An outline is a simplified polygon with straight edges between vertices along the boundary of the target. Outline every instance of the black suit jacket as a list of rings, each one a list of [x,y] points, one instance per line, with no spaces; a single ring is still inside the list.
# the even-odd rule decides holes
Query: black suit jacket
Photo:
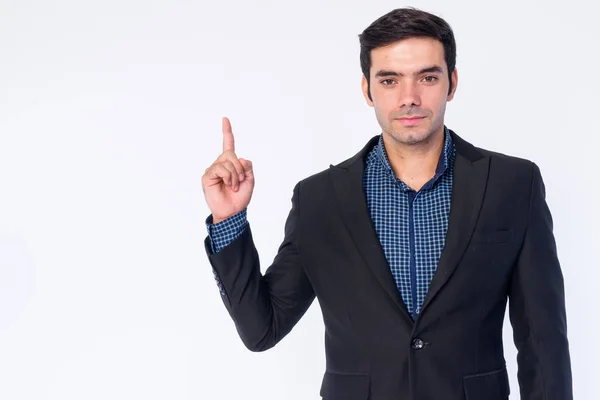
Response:
[[[571,371],[566,322],[563,279],[557,255],[550,212],[545,200],[545,189],[538,167],[532,162],[476,148],[451,131],[456,148],[451,207],[445,246],[420,314],[415,321],[411,319],[397,289],[368,212],[362,180],[366,156],[379,137],[373,137],[361,151],[350,159],[299,182],[294,188],[292,207],[285,226],[285,237],[271,266],[262,275],[250,228],[218,254],[212,254],[208,236],[205,246],[211,264],[224,289],[222,298],[244,344],[252,351],[266,351],[287,335],[317,296],[325,324],[326,366],[320,394],[327,400],[499,400],[509,398],[509,386],[503,351],[502,330],[507,301],[518,354],[518,377],[522,400],[572,400]]]

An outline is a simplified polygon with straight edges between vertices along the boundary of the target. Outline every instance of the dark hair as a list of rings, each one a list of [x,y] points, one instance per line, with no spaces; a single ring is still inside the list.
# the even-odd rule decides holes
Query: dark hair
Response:
[[[359,35],[360,47],[360,58],[361,68],[369,86],[368,97],[372,100],[370,93],[370,84],[371,52],[374,48],[382,47],[401,40],[413,37],[428,37],[433,38],[441,42],[443,46],[450,84],[448,95],[452,90],[453,84],[451,74],[455,68],[456,60],[456,45],[453,32],[450,26],[444,19],[432,14],[412,7],[396,9],[382,16],[376,20]]]

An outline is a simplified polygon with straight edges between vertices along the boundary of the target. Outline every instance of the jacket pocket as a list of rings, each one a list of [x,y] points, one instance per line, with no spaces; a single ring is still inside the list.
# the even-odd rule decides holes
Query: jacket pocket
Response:
[[[325,372],[322,383],[320,394],[324,400],[367,400],[369,396],[369,392],[370,378],[368,374],[359,373],[353,374],[345,374],[329,372]]]
[[[508,376],[506,368],[480,374],[470,375],[463,377],[463,382],[466,400],[507,400],[510,394],[510,390]]]

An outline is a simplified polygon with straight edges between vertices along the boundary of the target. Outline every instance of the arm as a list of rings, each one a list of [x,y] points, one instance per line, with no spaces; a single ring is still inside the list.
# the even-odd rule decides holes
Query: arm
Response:
[[[572,400],[572,382],[565,306],[564,285],[553,232],[553,223],[550,211],[545,200],[545,187],[538,167],[533,163],[533,172],[528,221],[522,246],[514,270],[509,293],[510,303],[509,310],[515,344],[517,348],[518,376],[522,400]]]
[[[313,302],[315,295],[312,287],[305,273],[299,254],[298,242],[299,186],[296,185],[292,201],[292,207],[285,225],[285,237],[272,264],[262,276],[260,269],[259,257],[253,242],[251,230],[249,224],[241,234],[218,253],[212,254],[210,237],[205,239],[205,247],[209,260],[222,287],[222,299],[244,344],[252,351],[263,351],[272,347],[287,335]]]

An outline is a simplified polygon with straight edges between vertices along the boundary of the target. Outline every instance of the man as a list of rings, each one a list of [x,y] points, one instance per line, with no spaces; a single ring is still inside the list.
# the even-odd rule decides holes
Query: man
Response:
[[[285,226],[285,236],[272,265],[262,275],[245,212],[255,183],[251,162],[235,156],[233,135],[228,119],[223,121],[224,152],[202,177],[203,188],[212,215],[206,220],[209,233],[205,245],[223,300],[245,345],[252,351],[268,350],[288,334],[317,296],[325,322],[326,368],[320,393],[325,400],[458,399],[477,400],[508,399],[510,391],[503,353],[502,330],[507,300],[518,354],[518,376],[522,400],[565,400],[573,398],[562,275],[556,251],[551,215],[545,200],[545,189],[538,167],[531,162],[474,147],[444,125],[445,107],[457,90],[456,47],[452,30],[442,18],[411,8],[394,10],[378,19],[360,35],[363,95],[374,111],[383,133],[372,138],[356,156],[299,182],[294,188],[292,207]]]

